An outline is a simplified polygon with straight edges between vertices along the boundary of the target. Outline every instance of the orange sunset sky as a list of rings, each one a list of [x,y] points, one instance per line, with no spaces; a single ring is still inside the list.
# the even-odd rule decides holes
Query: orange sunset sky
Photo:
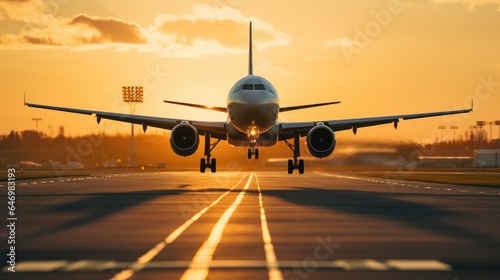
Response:
[[[118,112],[128,112],[128,106],[121,101],[121,85],[143,85],[145,90],[144,103],[137,106],[136,114],[186,119],[225,120],[225,114],[162,103],[166,99],[225,107],[228,90],[238,79],[247,74],[248,23],[253,20],[254,34],[254,74],[266,77],[277,89],[283,106],[342,100],[342,104],[281,114],[280,121],[325,120],[426,112],[466,108],[474,98],[475,110],[472,114],[401,122],[397,131],[390,125],[359,129],[357,137],[429,142],[436,138],[437,127],[445,124],[447,136],[452,137],[451,125],[459,126],[457,133],[463,133],[478,120],[491,121],[500,120],[500,1],[495,0],[349,1],[254,1],[232,0],[197,1],[65,0],[0,0],[0,70],[2,103],[0,133],[4,134],[14,130],[36,129],[32,118],[42,118],[38,130],[55,136],[59,127],[64,125],[67,133],[74,135],[105,130],[109,133],[128,132],[131,125],[107,121],[98,126],[94,117],[23,107],[23,91],[29,102],[60,106]],[[339,132],[338,136],[352,137],[352,132]],[[493,135],[498,138],[498,128],[494,127]]]

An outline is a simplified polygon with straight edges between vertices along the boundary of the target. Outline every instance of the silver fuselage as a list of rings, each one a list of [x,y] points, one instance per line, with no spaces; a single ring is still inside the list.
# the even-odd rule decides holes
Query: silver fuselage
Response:
[[[240,146],[271,146],[277,143],[279,128],[278,124],[279,98],[276,90],[268,80],[259,76],[249,75],[239,80],[231,89],[228,95],[227,103],[228,115],[227,129],[228,133],[228,141],[231,145]]]

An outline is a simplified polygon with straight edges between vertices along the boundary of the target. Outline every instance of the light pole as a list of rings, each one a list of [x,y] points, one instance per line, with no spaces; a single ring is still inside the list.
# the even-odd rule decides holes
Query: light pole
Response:
[[[143,102],[143,87],[141,86],[122,86],[122,93],[123,101],[129,104],[130,106],[130,112],[131,114],[135,114],[135,107],[137,103],[139,103]],[[134,125],[135,124],[131,123],[131,149],[130,166],[134,167],[135,163],[135,159],[134,138]]]
[[[35,121],[36,125],[36,130],[35,130],[37,134],[38,132],[38,122],[42,120],[42,118],[32,118],[32,121]]]
[[[477,121],[476,124],[478,128],[479,126],[479,130],[478,137],[480,137],[480,147],[482,150],[483,146],[483,126],[487,123],[484,121]]]
[[[498,139],[500,139],[500,120],[496,120],[498,121],[495,121],[495,125],[499,126],[498,127]]]
[[[441,131],[441,141],[440,141],[442,145],[443,139],[443,135],[444,129],[447,127],[445,126],[438,126],[438,129],[442,130]]]
[[[458,126],[450,126],[450,130],[451,129],[455,132],[453,133],[454,135],[454,141],[456,144],[456,131],[458,128]]]

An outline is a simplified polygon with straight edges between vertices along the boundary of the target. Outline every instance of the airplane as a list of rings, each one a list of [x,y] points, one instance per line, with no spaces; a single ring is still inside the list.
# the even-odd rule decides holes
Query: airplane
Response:
[[[292,174],[294,170],[298,170],[299,174],[304,174],[304,160],[300,158],[300,137],[305,137],[306,148],[311,155],[317,158],[324,158],[330,156],[334,151],[336,144],[335,132],[352,129],[354,135],[359,128],[392,123],[396,129],[401,119],[406,120],[471,112],[473,108],[468,109],[423,113],[348,119],[312,121],[302,122],[280,122],[278,118],[279,113],[341,103],[338,101],[287,107],[280,107],[278,92],[267,79],[253,74],[252,37],[252,22],[250,22],[249,39],[248,75],[240,79],[233,85],[228,94],[226,107],[211,107],[203,105],[168,100],[164,100],[165,103],[223,112],[228,114],[227,121],[200,121],[126,114],[52,106],[24,102],[25,106],[88,115],[95,115],[98,124],[102,119],[106,119],[142,125],[144,133],[149,126],[164,129],[171,130],[170,139],[171,148],[177,155],[186,157],[193,154],[197,151],[200,141],[200,135],[204,137],[204,157],[200,161],[200,172],[204,173],[208,168],[212,173],[216,172],[216,159],[211,157],[211,153],[221,140],[227,141],[230,145],[248,147],[248,159],[259,158],[259,147],[270,147],[282,141],[288,146],[293,153],[293,159],[288,159],[288,173]],[[215,143],[210,143],[212,138],[216,139]]]

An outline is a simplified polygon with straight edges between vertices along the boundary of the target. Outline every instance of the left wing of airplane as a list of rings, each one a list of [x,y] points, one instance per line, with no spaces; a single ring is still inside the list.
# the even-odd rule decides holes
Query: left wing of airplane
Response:
[[[227,138],[225,126],[225,122],[212,122],[188,120],[183,120],[177,119],[156,117],[136,115],[115,113],[91,110],[87,110],[71,108],[53,106],[29,103],[25,101],[24,104],[29,107],[39,108],[88,115],[94,115],[96,118],[98,123],[100,123],[101,119],[106,119],[130,123],[142,125],[144,131],[149,126],[171,130],[183,121],[186,121],[197,129],[200,135],[204,135],[207,131],[211,131],[211,137],[218,139],[224,140]]]
[[[474,110],[471,108],[468,109],[424,113],[410,114],[387,116],[362,118],[335,120],[316,121],[306,122],[288,122],[280,123],[280,136],[286,139],[292,138],[294,132],[299,132],[301,136],[306,136],[310,129],[317,125],[318,123],[322,123],[332,129],[333,132],[338,131],[352,129],[355,134],[358,128],[393,123],[396,129],[400,120],[406,120],[431,117],[456,114],[468,113]]]

